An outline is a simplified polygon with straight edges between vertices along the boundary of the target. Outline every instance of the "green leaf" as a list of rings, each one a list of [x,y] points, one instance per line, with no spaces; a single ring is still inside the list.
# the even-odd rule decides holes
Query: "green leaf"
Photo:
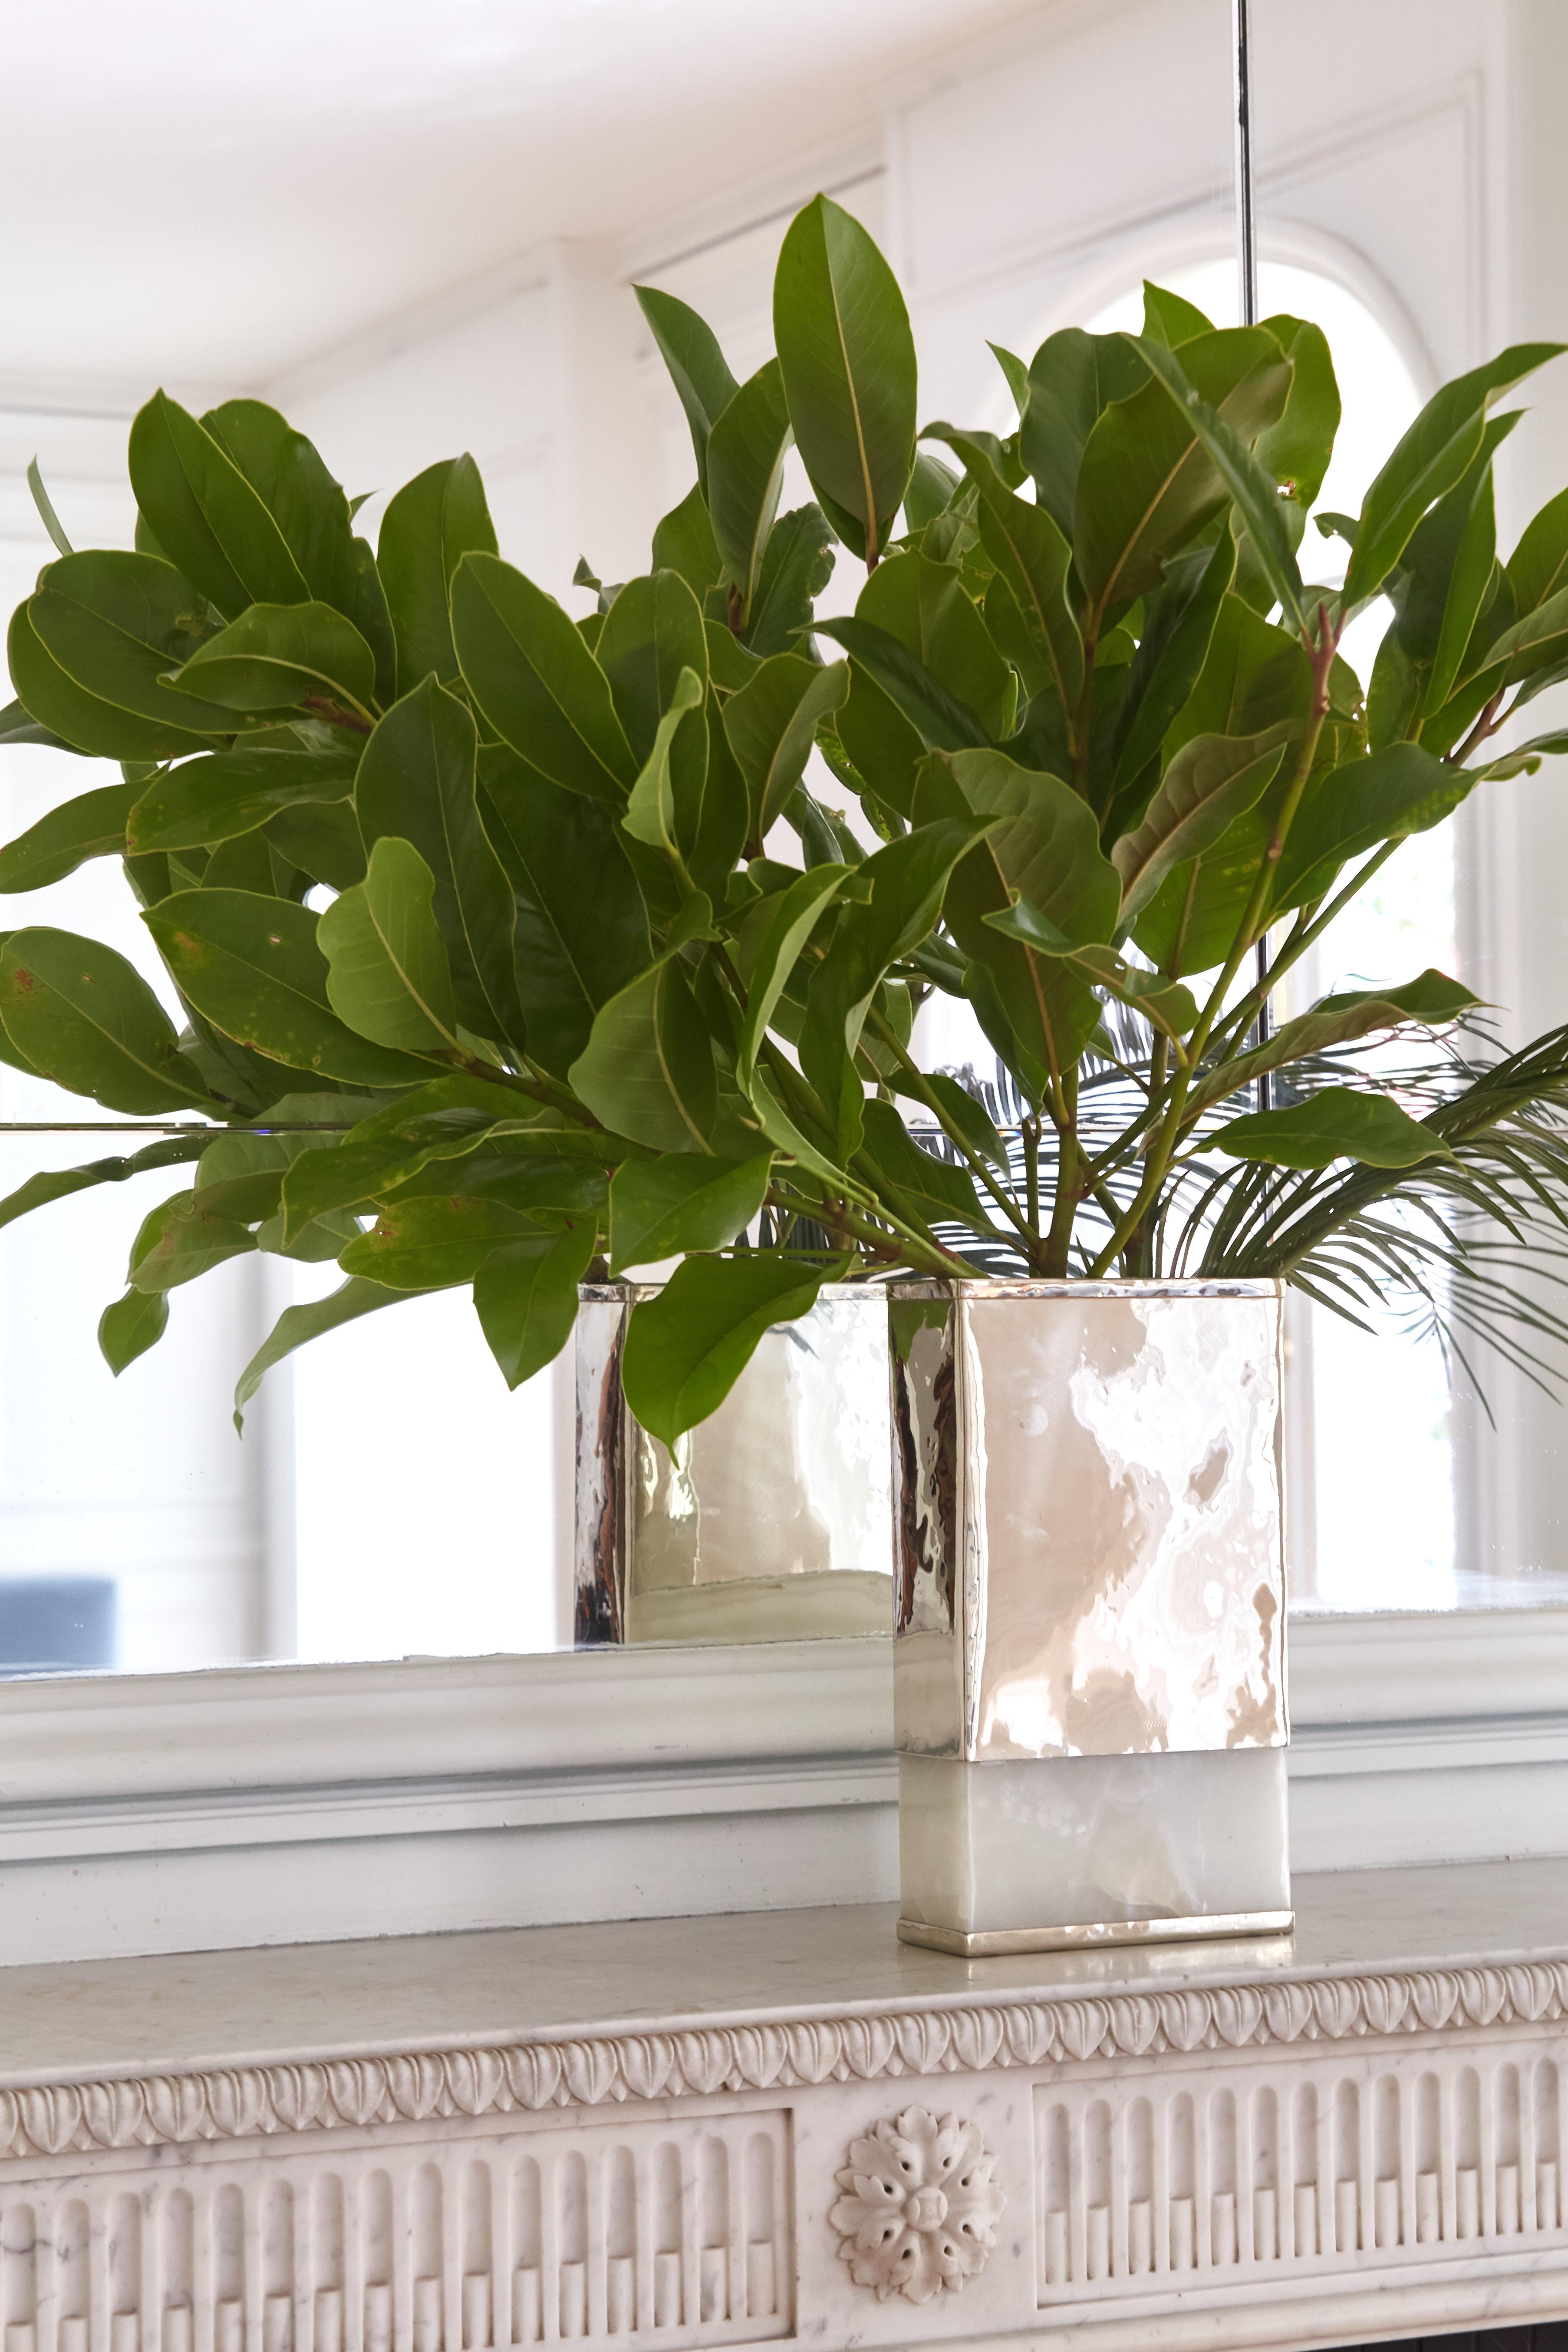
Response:
[[[407,1085],[430,1076],[428,1064],[373,1044],[349,1028],[330,1008],[327,960],[317,942],[317,916],[293,902],[239,890],[216,888],[176,893],[144,910],[142,916],[183,994],[227,1037],[289,1067],[368,1087]]]
[[[1310,903],[1325,893],[1344,863],[1391,840],[1399,840],[1439,824],[1470,792],[1479,779],[1474,772],[1450,767],[1415,742],[1400,742],[1320,774],[1305,794],[1284,846],[1270,903],[1270,915]]]
[[[633,286],[633,291],[666,366],[685,413],[693,442],[700,490],[706,500],[708,490],[708,445],[712,428],[738,389],[711,330],[696,312],[675,297],[656,289]]]
[[[888,544],[914,463],[916,413],[916,362],[908,316],[896,279],[873,241],[857,220],[823,194],[798,214],[782,241],[774,284],[775,338],[791,424],[808,476],[835,530],[855,554],[873,563]]]
[[[727,1248],[756,1219],[768,1192],[773,1154],[767,1151],[743,1161],[685,1156],[624,1161],[610,1182],[610,1263],[613,1274],[689,1253]]]
[[[1341,401],[1327,339],[1316,323],[1280,313],[1260,322],[1277,340],[1293,366],[1291,387],[1282,417],[1260,435],[1256,445],[1256,457],[1276,482],[1288,486],[1291,499],[1304,513],[1314,506],[1331,459],[1341,418]]]
[[[915,810],[959,805],[992,822],[984,840],[956,869],[947,891],[944,918],[963,956],[988,971],[1011,1030],[1040,1069],[1057,1072],[1071,1066],[1101,1016],[1092,992],[1074,972],[1021,942],[1001,937],[984,919],[1025,898],[1073,945],[1110,938],[1120,896],[1117,874],[1101,848],[1094,814],[1064,782],[1021,769],[999,751],[960,753],[949,766],[929,760],[922,769]]]
[[[655,526],[652,544],[653,569],[673,571],[686,583],[699,602],[720,582],[722,564],[702,488],[699,484]]]
[[[682,862],[676,835],[676,814],[671,771],[672,745],[688,715],[700,709],[704,700],[703,682],[693,669],[682,668],[674,688],[670,708],[657,724],[653,745],[628,801],[622,824],[625,833],[664,853],[678,865]]]
[[[218,441],[185,410],[160,390],[138,413],[130,429],[129,470],[138,506],[163,554],[231,621],[251,604],[306,603],[311,591],[278,526],[256,491]]]
[[[350,801],[299,801],[282,807],[266,822],[266,842],[293,868],[337,891],[364,879],[366,858],[360,827]]]
[[[54,1202],[107,1182],[119,1182],[142,1172],[188,1162],[202,1154],[206,1138],[200,1134],[165,1138],[128,1156],[105,1158],[75,1169],[38,1171],[0,1202],[0,1228]]]
[[[882,1173],[925,1222],[955,1220],[984,1233],[990,1223],[982,1208],[967,1169],[935,1157],[916,1143],[893,1104],[873,1097],[864,1107],[864,1147]]]
[[[977,610],[959,567],[917,551],[898,551],[882,562],[862,590],[856,607],[856,619],[887,629],[962,706],[974,714],[989,740],[1003,740],[1013,732],[1017,713],[1017,683]]]
[[[512,1089],[464,1075],[433,1079],[358,1121],[345,1138],[324,1138],[325,1149],[310,1137],[308,1152],[291,1150],[280,1186],[285,1235],[291,1242],[305,1225],[330,1213],[376,1201],[422,1171],[429,1161],[444,1161],[471,1154],[497,1131],[532,1134],[537,1117],[525,1098]],[[591,1149],[594,1140],[580,1127],[576,1132]],[[536,1153],[542,1147],[533,1139],[528,1148]],[[292,1147],[298,1139],[280,1139]]]
[[[1200,334],[1214,331],[1213,321],[1193,304],[1183,298],[1145,279],[1143,287],[1145,301],[1143,337],[1171,350]]]
[[[15,699],[0,709],[0,748],[16,744],[37,745],[76,753],[77,747],[34,719],[19,699]]]
[[[1246,1115],[1218,1129],[1207,1141],[1232,1157],[1304,1170],[1321,1169],[1342,1158],[1379,1168],[1405,1168],[1434,1157],[1451,1157],[1447,1145],[1429,1128],[1412,1118],[1388,1097],[1330,1087],[1287,1109]]]
[[[162,1337],[169,1321],[168,1300],[162,1292],[146,1293],[131,1289],[104,1310],[98,1327],[99,1349],[116,1377]]]
[[[357,1034],[384,1046],[416,1052],[457,1046],[451,967],[433,910],[435,882],[429,867],[412,843],[385,835],[371,849],[366,881],[342,893],[320,917],[316,937],[329,961],[328,995],[334,1011]]]
[[[1093,944],[1075,948],[1061,931],[1021,896],[1009,908],[983,917],[988,926],[1044,956],[1053,956],[1072,965],[1090,983],[1141,1013],[1169,1037],[1178,1040],[1189,1034],[1197,1021],[1197,1007],[1189,991],[1180,984],[1163,981],[1158,974],[1128,965],[1111,947]]]
[[[374,1227],[350,1244],[339,1258],[345,1273],[363,1276],[393,1290],[406,1292],[443,1288],[471,1280],[497,1247],[517,1239],[537,1237],[540,1230],[536,1221],[492,1199],[435,1196],[413,1199],[384,1208]]]
[[[922,533],[926,525],[946,512],[961,486],[960,477],[932,455],[917,448],[910,480],[906,487],[904,509],[907,532],[914,538]]]
[[[947,1120],[956,1128],[968,1149],[1007,1176],[1010,1170],[1006,1145],[978,1100],[958,1079],[943,1071],[926,1073],[926,1084],[936,1096]]]
[[[1515,614],[1522,616],[1533,611],[1568,583],[1568,491],[1566,488],[1548,502],[1529,523],[1505,569],[1513,595]]]
[[[194,1192],[185,1191],[162,1202],[143,1220],[132,1244],[128,1278],[133,1291],[160,1294],[198,1277],[234,1256],[254,1251],[256,1239],[246,1225],[218,1215]]]
[[[661,961],[602,1005],[595,1016],[587,1046],[570,1068],[570,1084],[581,1101],[612,1130],[660,1150],[704,1152],[716,1116],[717,1099],[712,1045],[681,960],[677,954]]]
[[[38,1075],[120,1113],[148,1114],[211,1103],[194,1066],[180,1053],[172,1026],[152,991],[124,958],[107,946],[59,929],[35,928],[13,931],[0,946],[0,1020],[14,1048]]]
[[[1206,662],[1223,602],[1235,574],[1237,549],[1227,521],[1211,551],[1177,558],[1167,567],[1165,584],[1149,601],[1145,622],[1117,719],[1113,782],[1118,788],[1133,787],[1158,755],[1165,734],[1190,696]],[[1113,819],[1123,805],[1119,798],[1113,807]]]
[[[236,1429],[243,1429],[243,1409],[258,1389],[267,1371],[307,1342],[375,1309],[397,1303],[403,1294],[371,1280],[350,1279],[327,1297],[286,1308],[267,1340],[248,1362],[236,1385],[234,1418]]]
[[[1149,337],[1137,342],[1138,351],[1156,380],[1161,383],[1202,446],[1246,527],[1267,579],[1288,623],[1299,633],[1306,628],[1305,593],[1274,481],[1232,425],[1199,394],[1172,348]]]
[[[1222,597],[1207,656],[1196,686],[1166,731],[1162,751],[1167,761],[1185,742],[1203,734],[1257,737],[1278,726],[1297,741],[1308,726],[1312,691],[1311,664],[1301,640],[1255,614],[1239,596],[1228,593]]]
[[[595,1013],[648,967],[651,952],[645,906],[608,808],[551,782],[502,746],[481,753],[486,824],[515,892],[517,977],[530,1055],[554,1076],[562,1078],[587,1045]]]
[[[1107,617],[1159,584],[1164,562],[1192,541],[1232,495],[1196,428],[1196,414],[1172,398],[1164,383],[1146,377],[1141,389],[1104,409],[1089,434],[1078,475],[1073,529],[1074,557],[1087,602],[1086,635],[1099,635]],[[1182,346],[1181,368],[1198,398],[1248,446],[1284,411],[1291,383],[1291,366],[1272,335],[1259,328],[1237,328],[1196,337]]]
[[[22,835],[0,850],[0,894],[46,887],[66,877],[86,861],[103,856],[126,854],[126,824],[140,787],[122,783],[100,788],[60,803]]]
[[[756,855],[795,786],[801,781],[820,722],[843,704],[849,691],[849,665],[841,662],[825,668],[795,653],[781,653],[763,661],[743,689],[730,696],[724,708],[723,726],[746,781],[748,804],[747,841]]]
[[[327,604],[311,601],[253,606],[198,648],[169,681],[179,690],[233,712],[260,713],[332,704],[344,705],[363,719],[374,698],[375,666],[372,651],[352,624]]]
[[[740,387],[713,425],[707,450],[707,498],[715,539],[724,563],[724,576],[737,593],[743,624],[748,617],[760,581],[764,555],[777,511],[791,432],[779,362],[771,359]]]
[[[446,947],[456,1018],[475,1034],[522,1044],[523,1014],[517,999],[514,953],[515,910],[508,877],[481,819],[476,798],[477,730],[465,704],[428,677],[380,720],[361,758],[353,797],[361,833],[367,849],[386,835],[411,842],[434,877],[435,924]]]
[[[465,684],[492,729],[530,764],[559,784],[621,807],[636,779],[637,764],[613,707],[609,683],[574,625],[558,604],[519,572],[493,556],[470,553],[459,563],[452,586],[453,629]]]
[[[1028,403],[1021,416],[1019,438],[1023,463],[1036,482],[1039,499],[1071,542],[1074,530],[1078,482],[1088,438],[1101,415],[1112,403],[1124,401],[1148,383],[1147,373],[1130,341],[1122,334],[1096,335],[1069,328],[1049,337],[1036,352],[1030,367]]]
[[[878,986],[891,966],[924,941],[940,917],[954,868],[989,830],[989,811],[982,817],[942,815],[877,851],[859,868],[859,878],[871,886],[871,900],[845,907],[828,952],[812,973],[809,986],[807,1020],[800,1045],[801,1066],[815,1089],[847,1155],[856,1147],[862,1113],[862,1089],[852,1061]]]
[[[737,1076],[743,1087],[748,1087],[766,1030],[799,958],[821,915],[856,869],[840,863],[815,866],[787,887],[771,903],[773,910],[747,976],[747,1008],[737,1055]]]
[[[126,826],[126,844],[131,855],[212,846],[260,828],[277,813],[298,803],[347,800],[352,791],[360,753],[357,740],[351,748],[314,752],[243,745],[233,751],[204,755],[157,773],[133,798]]]
[[[1539,343],[1511,346],[1490,362],[1446,384],[1424,407],[1367,489],[1341,596],[1342,608],[1348,616],[1375,595],[1402,554],[1423,514],[1463,476],[1481,444],[1487,410],[1496,400],[1565,346]]]
[[[747,648],[762,657],[791,649],[812,618],[814,600],[827,586],[834,569],[831,527],[819,506],[810,504],[785,514],[776,521],[767,542],[745,632]]]
[[[1501,755],[1479,772],[1483,778],[1492,781],[1505,781],[1523,773],[1531,774],[1537,772],[1543,757],[1568,754],[1568,731],[1558,731],[1532,739]]]
[[[35,507],[51,541],[60,555],[68,556],[75,551],[65,532],[45,488],[38,462],[36,457],[27,465],[26,478]]]
[[[1455,487],[1444,495],[1417,526],[1387,587],[1396,614],[1398,646],[1413,667],[1417,691],[1412,718],[1432,714],[1449,698],[1494,582],[1495,521],[1491,464],[1495,450],[1519,420],[1516,414],[1487,422],[1475,456]]]
[[[357,619],[361,591],[350,512],[347,498],[308,438],[291,427],[277,410],[255,399],[231,400],[203,415],[201,425],[230,457],[271,515],[312,598],[325,602],[352,620]]]
[[[1445,1026],[1479,1002],[1468,988],[1430,968],[1402,986],[1333,994],[1282,1024],[1262,1045],[1217,1066],[1198,1082],[1188,1099],[1193,1113],[1243,1089],[1260,1076],[1379,1031],[1408,1024],[1435,1028]]]
[[[429,467],[396,493],[389,503],[378,536],[377,566],[395,639],[398,692],[409,693],[431,672],[447,685],[457,679],[459,665],[449,606],[455,576],[462,558],[472,551],[494,558],[497,546],[478,470],[467,454]]]
[[[1138,829],[1116,842],[1110,855],[1123,886],[1120,926],[1130,928],[1172,871],[1212,847],[1233,823],[1260,799],[1281,769],[1286,746],[1252,738],[1205,734],[1192,738],[1175,754]]]
[[[894,635],[875,623],[857,617],[838,617],[816,622],[816,630],[841,644],[913,728],[926,749],[947,751],[983,747],[988,740],[984,727],[972,709],[958,700]]]
[[[1075,709],[1082,692],[1084,663],[1082,641],[1069,600],[1068,577],[1071,562],[1071,549],[1046,507],[1029,504],[1008,488],[981,444],[941,424],[928,429],[933,436],[946,440],[962,459],[978,491],[981,508],[979,522],[981,543],[1011,591],[1031,640],[1047,665],[1064,709]]]
[[[655,1297],[637,1303],[630,1319],[622,1365],[622,1383],[628,1403],[641,1424],[669,1445],[721,1404],[769,1328],[799,1319],[813,1307],[826,1274],[777,1252],[751,1252],[731,1258],[699,1255],[685,1259]]]
[[[236,721],[225,709],[179,694],[164,683],[164,674],[195,649],[203,625],[195,593],[183,577],[155,556],[90,551],[46,567],[35,594],[16,610],[6,641],[12,678],[31,717],[83,752],[127,760],[158,760],[204,749],[212,733],[232,734]]]
[[[591,1221],[548,1240],[513,1242],[495,1250],[474,1276],[474,1299],[481,1328],[510,1390],[517,1388],[558,1357],[573,1328],[578,1307],[579,1285],[595,1251],[597,1236]]]

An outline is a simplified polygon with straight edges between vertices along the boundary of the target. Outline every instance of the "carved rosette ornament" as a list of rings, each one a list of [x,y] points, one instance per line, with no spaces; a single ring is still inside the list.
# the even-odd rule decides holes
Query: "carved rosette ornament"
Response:
[[[997,2159],[985,2149],[979,2126],[950,2114],[939,2119],[914,2105],[850,2145],[848,2168],[835,2176],[843,2194],[831,2209],[829,2222],[841,2235],[840,2253],[857,2284],[873,2288],[881,2301],[898,2292],[918,2305],[925,2303],[946,2287],[956,2292],[982,2269],[993,2246],[1005,2200],[992,2179]]]

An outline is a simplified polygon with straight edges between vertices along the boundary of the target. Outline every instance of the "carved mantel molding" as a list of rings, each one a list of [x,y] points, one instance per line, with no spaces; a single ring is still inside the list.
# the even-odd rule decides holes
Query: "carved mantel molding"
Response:
[[[1254,2047],[1418,2035],[1555,2021],[1568,2016],[1568,1960],[1551,1958],[1454,1969],[1301,1976],[1269,1982],[1072,1998],[1009,1999],[953,2005],[923,2003],[758,2023],[404,2052],[310,2062],[44,2083],[0,2091],[0,2153],[10,2158],[185,2145],[398,2124],[915,2077]]]

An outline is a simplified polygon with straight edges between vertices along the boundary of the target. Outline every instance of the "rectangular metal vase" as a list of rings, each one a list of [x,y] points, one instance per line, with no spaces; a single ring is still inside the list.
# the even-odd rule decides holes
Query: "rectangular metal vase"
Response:
[[[1291,1925],[1286,1836],[1281,1293],[1277,1284],[920,1282],[894,1285],[889,1294],[894,1433],[895,1742],[899,1752],[902,1938],[955,1953],[978,1954],[1285,1930]]]
[[[837,1288],[824,1295],[808,1316],[768,1330],[722,1405],[670,1449],[641,1426],[624,1402],[620,1366],[631,1309],[658,1286],[582,1285],[577,1328],[577,1433],[574,1643],[579,1647],[643,1642],[722,1643],[885,1633],[891,1609],[890,1448],[885,1302],[882,1290]]]

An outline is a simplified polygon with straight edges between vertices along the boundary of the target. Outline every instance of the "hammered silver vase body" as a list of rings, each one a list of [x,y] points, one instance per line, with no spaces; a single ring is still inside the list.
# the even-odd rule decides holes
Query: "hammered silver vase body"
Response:
[[[1277,1284],[919,1282],[893,1285],[888,1303],[894,1435],[895,1740],[900,1769],[901,1937],[967,1954],[1280,1930],[1291,1924],[1286,1834],[1281,1294]]]
[[[624,1402],[621,1360],[632,1307],[658,1286],[582,1285],[577,1328],[577,1423],[574,1644],[761,1641],[885,1633],[891,1617],[892,1548],[886,1305],[882,1290],[834,1286],[804,1318],[769,1329],[723,1404],[670,1448],[642,1427]]]

